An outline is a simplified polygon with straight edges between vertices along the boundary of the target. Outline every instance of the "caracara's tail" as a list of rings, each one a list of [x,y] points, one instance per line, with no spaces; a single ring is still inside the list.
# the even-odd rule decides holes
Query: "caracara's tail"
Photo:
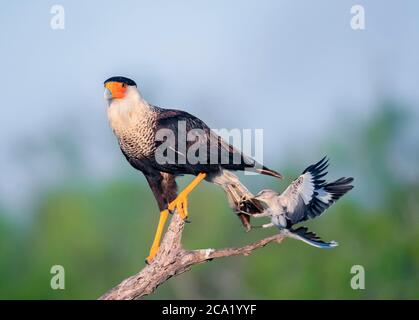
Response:
[[[274,177],[281,179],[284,177],[279,173],[264,166],[260,168],[254,168],[254,172],[256,172],[260,174],[266,175]]]
[[[248,171],[270,176],[282,179],[282,175],[279,173],[264,166],[251,157],[244,154],[222,139],[218,136],[213,138],[218,140],[220,151],[221,149],[220,158],[220,163],[222,168],[227,170],[238,171]],[[241,160],[236,163],[237,159]],[[227,152],[221,152],[223,151],[229,151]]]
[[[226,170],[239,171],[245,171],[252,172],[264,175],[266,175],[281,179],[284,177],[279,173],[266,167],[254,162],[251,164],[247,164],[244,162],[240,164],[224,164],[223,163],[222,168]]]
[[[250,200],[255,196],[239,181],[238,177],[229,171],[225,170],[222,170],[221,173],[211,178],[211,182],[221,186],[226,193],[230,206],[233,210],[239,217],[243,225],[247,231],[251,229],[250,222],[250,216],[241,212],[240,205],[244,200]]]

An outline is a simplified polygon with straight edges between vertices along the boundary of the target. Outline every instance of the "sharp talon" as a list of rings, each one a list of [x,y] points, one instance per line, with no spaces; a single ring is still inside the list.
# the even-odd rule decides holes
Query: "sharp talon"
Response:
[[[189,224],[190,223],[192,222],[188,219],[185,219],[184,222]]]
[[[149,252],[151,253],[149,255],[145,260],[147,264],[151,264],[155,258],[156,254],[157,254],[157,250],[153,252]]]
[[[150,256],[152,255],[150,255],[145,259],[145,263],[146,265],[150,265],[154,260],[155,256],[155,253],[153,257]]]

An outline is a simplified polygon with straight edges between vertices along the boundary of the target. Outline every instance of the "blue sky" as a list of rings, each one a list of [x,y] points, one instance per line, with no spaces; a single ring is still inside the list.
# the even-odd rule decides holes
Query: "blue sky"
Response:
[[[279,157],[281,166],[289,158],[280,156],[300,144],[307,146],[328,136],[337,120],[349,115],[360,120],[368,118],[377,99],[384,96],[400,99],[410,105],[417,116],[419,99],[419,1],[336,1],[330,0],[308,1],[219,1],[10,1],[4,4],[0,13],[0,87],[2,91],[0,138],[1,147],[0,164],[3,178],[0,184],[0,195],[4,198],[12,197],[24,190],[33,190],[40,181],[54,181],[66,168],[60,159],[43,154],[42,144],[58,132],[69,130],[79,137],[83,152],[91,161],[90,175],[109,176],[121,169],[123,161],[107,123],[105,105],[103,101],[103,80],[112,75],[124,75],[135,79],[146,99],[157,105],[184,109],[198,116],[214,128],[264,128],[265,160]],[[366,11],[366,30],[356,32],[350,28],[350,7],[355,4],[363,4]],[[50,29],[50,7],[55,4],[63,5],[65,10],[65,30]],[[311,150],[310,161],[319,155]]]

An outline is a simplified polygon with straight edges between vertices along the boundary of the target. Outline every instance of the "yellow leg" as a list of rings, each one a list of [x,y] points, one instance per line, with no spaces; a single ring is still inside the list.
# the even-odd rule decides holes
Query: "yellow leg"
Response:
[[[154,240],[150,250],[149,256],[146,258],[146,262],[149,263],[153,260],[159,249],[161,237],[163,233],[164,227],[168,217],[169,211],[166,209],[161,212],[159,221]]]
[[[173,211],[176,207],[178,213],[183,219],[187,219],[188,215],[188,211],[187,207],[188,203],[188,199],[187,198],[190,192],[206,177],[206,173],[201,173],[196,176],[196,178],[183,190],[182,190],[175,200],[174,200],[169,204],[168,209],[169,211]]]
[[[153,243],[151,247],[149,255],[146,259],[146,262],[149,263],[153,260],[159,249],[160,243],[164,228],[166,222],[168,217],[169,211],[172,211],[176,208],[181,217],[185,220],[188,216],[188,211],[187,209],[188,201],[187,197],[190,192],[205,178],[206,174],[204,173],[200,173],[178,196],[178,197],[169,204],[168,209],[164,210],[160,213],[160,217]]]

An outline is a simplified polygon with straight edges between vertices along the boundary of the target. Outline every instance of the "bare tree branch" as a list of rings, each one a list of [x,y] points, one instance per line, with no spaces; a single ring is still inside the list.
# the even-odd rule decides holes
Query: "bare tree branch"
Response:
[[[185,222],[180,217],[178,214],[174,214],[161,244],[160,250],[151,264],[146,266],[135,275],[126,279],[103,295],[98,299],[105,300],[128,300],[139,299],[154,292],[158,286],[172,277],[188,271],[192,266],[218,258],[242,255],[248,256],[256,249],[263,247],[272,242],[276,242],[281,243],[286,234],[279,233],[242,247],[235,248],[184,250],[181,244],[181,240]]]

